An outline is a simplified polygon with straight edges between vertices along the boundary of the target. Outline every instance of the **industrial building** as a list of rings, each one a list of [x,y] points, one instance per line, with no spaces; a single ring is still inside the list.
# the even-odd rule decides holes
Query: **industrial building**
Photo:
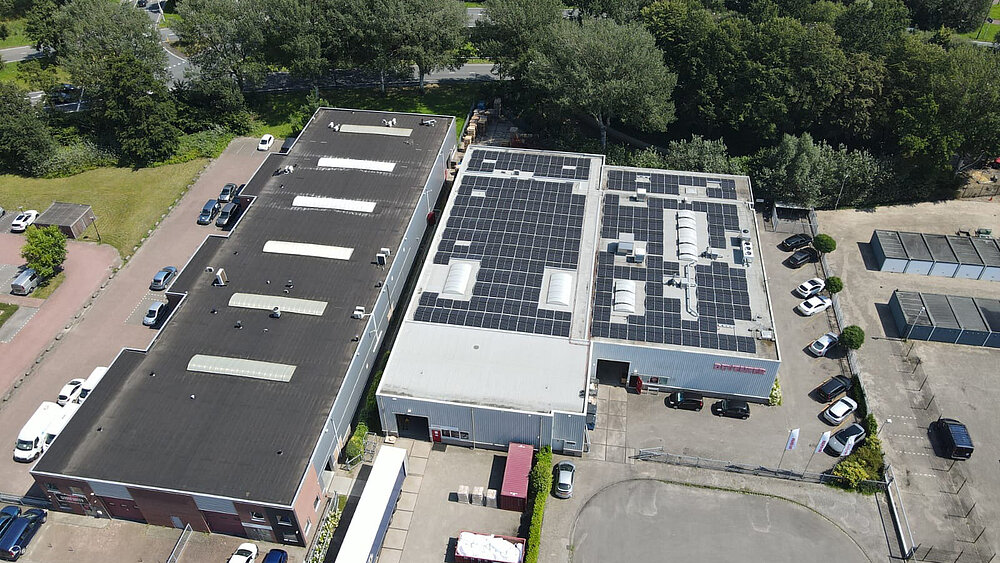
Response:
[[[475,147],[466,154],[400,330],[376,394],[384,430],[390,433],[455,444],[504,448],[512,441],[577,454],[586,450],[588,428],[596,421],[596,381],[609,378],[640,391],[693,390],[710,396],[766,403],[780,364],[763,266],[756,256],[759,245],[748,177],[605,166],[602,156],[526,150]]]
[[[997,299],[977,298],[903,291],[896,290],[890,298],[889,308],[901,338],[910,339],[1000,348],[1000,303]]]
[[[1000,281],[1000,249],[996,240],[991,238],[875,230],[869,243],[876,261],[876,266],[879,271],[994,281]]]
[[[285,154],[270,154],[237,198],[245,209],[232,231],[207,237],[166,293],[170,315],[148,350],[123,350],[72,421],[32,470],[32,476],[57,510],[116,518],[303,546],[317,527],[322,496],[340,450],[351,433],[351,422],[440,191],[456,141],[454,118],[321,108]]]

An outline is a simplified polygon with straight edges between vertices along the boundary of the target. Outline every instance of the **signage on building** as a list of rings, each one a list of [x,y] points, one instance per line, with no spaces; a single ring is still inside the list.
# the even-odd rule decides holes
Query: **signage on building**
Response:
[[[88,501],[86,497],[79,495],[66,494],[59,492],[52,493],[57,501],[64,504],[74,504],[87,505]]]
[[[725,371],[732,371],[744,373],[761,374],[765,374],[767,369],[757,367],[720,363],[715,363],[713,369]]]

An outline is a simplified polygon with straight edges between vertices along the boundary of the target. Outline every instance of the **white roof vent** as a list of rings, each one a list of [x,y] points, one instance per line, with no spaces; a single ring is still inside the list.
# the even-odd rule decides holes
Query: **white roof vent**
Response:
[[[677,212],[678,244],[678,258],[683,261],[687,261],[691,262],[696,261],[699,253],[698,247],[697,224],[694,211],[689,210],[680,210]]]
[[[465,294],[470,280],[472,269],[472,264],[465,262],[457,262],[450,266],[443,288],[442,294],[461,295]]]
[[[614,283],[614,300],[613,311],[621,313],[635,313],[636,291],[635,281],[631,280],[616,280]]]
[[[546,303],[550,305],[570,306],[573,278],[571,274],[563,272],[553,273],[549,281],[549,286],[546,299]]]

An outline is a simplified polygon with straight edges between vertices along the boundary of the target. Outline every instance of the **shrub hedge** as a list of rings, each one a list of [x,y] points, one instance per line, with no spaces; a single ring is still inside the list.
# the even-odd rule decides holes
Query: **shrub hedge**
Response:
[[[539,556],[540,535],[546,502],[552,486],[553,477],[552,472],[552,452],[550,447],[545,446],[536,453],[534,465],[529,476],[529,495],[532,500],[529,506],[532,510],[525,559],[525,563],[537,563]]]

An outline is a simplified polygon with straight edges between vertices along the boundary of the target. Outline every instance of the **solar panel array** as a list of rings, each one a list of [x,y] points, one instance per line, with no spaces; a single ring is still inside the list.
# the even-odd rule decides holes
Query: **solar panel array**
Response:
[[[469,171],[489,173],[500,170],[511,171],[531,172],[536,176],[559,179],[568,179],[585,180],[589,178],[590,168],[590,159],[564,156],[502,151],[476,150],[469,156],[470,160],[467,168]]]
[[[736,320],[752,320],[745,270],[720,261],[695,266],[699,318],[695,320],[685,320],[681,314],[683,304],[679,298],[664,297],[664,279],[681,275],[680,262],[664,259],[664,209],[686,209],[706,213],[711,236],[710,246],[723,250],[727,248],[725,231],[740,232],[736,205],[700,201],[682,202],[672,198],[648,197],[643,205],[622,205],[617,194],[606,194],[603,207],[602,238],[616,240],[621,232],[634,233],[636,241],[645,241],[647,254],[644,264],[615,265],[613,253],[603,250],[598,253],[597,276],[595,287],[592,336],[750,353],[757,352],[754,338],[718,332],[721,325],[734,325]],[[628,315],[625,323],[611,321],[614,302],[613,292],[615,280],[632,280],[645,284],[644,314]]]
[[[448,264],[451,259],[479,260],[480,264],[471,299],[467,301],[442,298],[436,292],[422,293],[414,320],[559,336],[570,336],[571,313],[538,308],[544,271],[547,267],[576,270],[579,263],[585,200],[585,195],[572,194],[572,183],[466,175],[461,183],[434,258],[434,264]]]
[[[719,178],[708,178],[701,176],[691,176],[660,173],[640,172],[614,169],[608,171],[607,187],[614,190],[625,191],[635,191],[639,188],[646,188],[649,194],[680,195],[680,186],[692,186],[706,188],[706,194],[708,198],[737,200],[735,180]]]

